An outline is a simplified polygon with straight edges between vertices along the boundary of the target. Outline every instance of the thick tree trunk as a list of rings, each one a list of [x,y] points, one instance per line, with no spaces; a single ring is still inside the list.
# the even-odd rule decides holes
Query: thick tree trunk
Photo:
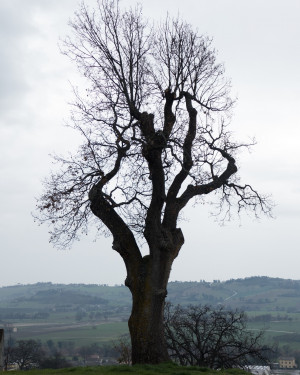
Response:
[[[129,323],[132,345],[132,363],[161,363],[169,360],[164,333],[163,321],[165,300],[167,293],[167,286],[172,264],[184,242],[184,239],[180,228],[172,230],[161,227],[160,214],[156,216],[155,205],[152,206],[152,212],[155,220],[148,220],[147,229],[145,229],[145,237],[149,245],[150,255],[142,256],[131,231],[125,223],[105,199],[96,185],[91,191],[89,195],[91,202],[91,210],[110,229],[114,236],[113,247],[122,257],[126,266],[127,276],[125,283],[132,293],[132,311]]]
[[[164,332],[163,320],[165,300],[167,293],[166,289],[171,267],[172,260],[168,259],[156,259],[156,262],[150,255],[143,258],[142,266],[137,277],[130,287],[132,295],[132,312],[128,323],[132,342],[132,364],[142,363],[155,364],[171,360],[168,355]]]

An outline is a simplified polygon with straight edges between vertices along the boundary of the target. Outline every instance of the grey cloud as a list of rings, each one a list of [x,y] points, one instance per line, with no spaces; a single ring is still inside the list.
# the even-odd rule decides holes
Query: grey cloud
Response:
[[[0,105],[2,124],[5,117],[10,117],[10,124],[12,124],[12,117],[13,113],[20,110],[24,96],[29,89],[29,85],[26,76],[26,50],[28,46],[26,44],[26,39],[33,37],[36,31],[31,21],[32,15],[32,9],[29,7],[18,7],[16,1],[2,1],[0,8],[0,49],[1,53],[0,64]]]

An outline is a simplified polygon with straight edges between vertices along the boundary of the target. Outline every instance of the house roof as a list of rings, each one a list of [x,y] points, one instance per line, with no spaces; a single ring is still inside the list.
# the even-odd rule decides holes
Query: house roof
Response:
[[[293,357],[280,357],[279,360],[292,361],[296,359]]]

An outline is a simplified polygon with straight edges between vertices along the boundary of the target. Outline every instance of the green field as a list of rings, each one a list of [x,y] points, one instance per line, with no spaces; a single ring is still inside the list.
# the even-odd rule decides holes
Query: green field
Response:
[[[249,330],[261,330],[265,331],[265,343],[276,343],[281,347],[287,345],[296,350],[300,350],[300,324],[299,319],[295,321],[272,321],[267,324],[259,323],[248,323]]]
[[[96,342],[100,344],[103,343],[108,343],[116,339],[121,335],[128,333],[128,326],[126,322],[110,322],[91,325],[90,324],[81,326],[77,324],[66,326],[67,325],[55,326],[31,326],[19,328],[17,333],[14,334],[17,340],[21,339],[25,340],[30,339],[40,340],[44,342],[51,340],[56,343],[63,342],[73,342],[77,346],[89,345]]]
[[[109,322],[93,325],[86,325],[80,326],[75,324],[68,326],[62,325],[61,327],[53,326],[31,326],[19,328],[17,333],[14,334],[15,339],[31,339],[40,340],[44,342],[51,340],[56,343],[63,342],[73,342],[77,346],[88,345],[96,342],[100,344],[105,343],[109,343],[117,339],[122,335],[128,333],[128,326],[126,322]],[[276,342],[281,346],[286,345],[290,345],[295,349],[300,348],[300,325],[299,321],[284,321],[282,322],[271,322],[267,324],[261,323],[248,323],[248,329],[252,331],[261,330],[265,331],[265,335],[266,343]]]

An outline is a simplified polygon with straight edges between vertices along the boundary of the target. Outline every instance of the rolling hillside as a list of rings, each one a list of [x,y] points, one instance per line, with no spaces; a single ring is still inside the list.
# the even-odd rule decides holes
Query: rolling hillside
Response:
[[[220,304],[249,311],[257,311],[264,310],[273,311],[300,312],[300,280],[290,280],[277,278],[259,277],[253,277],[244,279],[234,279],[223,282],[217,280],[211,283],[203,281],[197,282],[170,282],[168,286],[168,300],[175,304],[193,304],[198,303],[215,305]],[[31,307],[34,311],[51,307],[61,308],[67,306],[71,308],[84,305],[94,305],[101,306],[105,310],[104,305],[108,308],[130,306],[131,299],[129,290],[123,285],[110,286],[106,285],[64,284],[38,283],[30,285],[19,285],[0,288],[0,309],[12,307],[16,310]],[[0,320],[2,315],[0,311]]]
[[[118,286],[97,285],[37,283],[32,285],[19,285],[0,288],[0,325],[6,327],[15,339],[26,339],[30,338],[39,339],[43,341],[52,340],[56,342],[73,342],[77,344],[89,344],[93,342],[108,342],[127,332],[127,320],[130,314],[131,300],[129,291],[124,285]],[[299,346],[300,328],[300,281],[263,277],[252,277],[244,279],[230,280],[223,282],[217,280],[211,283],[203,281],[199,282],[170,282],[168,288],[168,300],[174,304],[207,304],[246,311],[249,318],[249,329],[266,329],[267,339],[276,341],[281,345],[288,344],[294,347]]]

